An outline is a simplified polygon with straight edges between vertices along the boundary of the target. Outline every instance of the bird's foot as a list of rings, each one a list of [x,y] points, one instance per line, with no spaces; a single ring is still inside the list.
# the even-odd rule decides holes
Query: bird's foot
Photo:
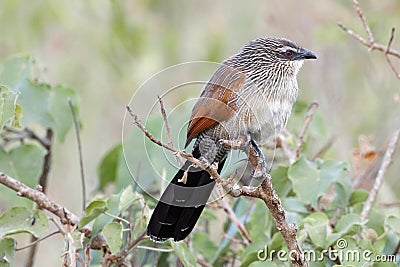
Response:
[[[257,162],[252,173],[252,177],[255,178],[260,178],[266,175],[268,172],[266,165],[265,158],[262,152],[256,143],[252,140],[250,140],[251,146],[252,148],[255,152],[257,156],[258,161]]]
[[[206,168],[210,167],[211,163],[204,157],[202,155],[199,159],[199,160],[205,168]]]
[[[251,174],[252,178],[258,179],[266,175],[267,173],[267,168],[265,162],[260,160],[256,167],[253,169]]]
[[[220,144],[225,146],[233,150],[245,150],[251,143],[251,138],[249,134],[246,136],[243,135],[234,140],[230,140],[220,139],[219,142]]]

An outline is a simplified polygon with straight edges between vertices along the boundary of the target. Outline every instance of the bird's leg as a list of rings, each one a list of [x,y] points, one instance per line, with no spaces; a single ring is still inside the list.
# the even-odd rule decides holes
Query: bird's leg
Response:
[[[262,152],[254,140],[253,141],[249,132],[247,135],[240,135],[237,139],[233,140],[222,140],[224,139],[219,140],[220,144],[224,145],[232,149],[238,149],[244,151],[247,155],[250,161],[254,167],[252,174],[252,178],[259,178],[266,174],[267,170],[266,165],[265,158]]]
[[[248,156],[250,161],[252,161],[252,157],[254,157],[255,156],[257,160],[256,164],[253,164],[254,168],[252,173],[252,177],[255,178],[259,178],[263,176],[263,175],[267,173],[265,158],[262,152],[256,143],[251,138],[250,142],[249,151],[248,149],[247,154]],[[251,152],[255,151],[255,155]],[[250,151],[251,148],[254,151]]]
[[[215,141],[213,139],[206,137],[205,137],[200,140],[199,145],[200,156],[199,159],[206,167],[208,167],[216,160],[216,156],[218,153],[219,148]]]

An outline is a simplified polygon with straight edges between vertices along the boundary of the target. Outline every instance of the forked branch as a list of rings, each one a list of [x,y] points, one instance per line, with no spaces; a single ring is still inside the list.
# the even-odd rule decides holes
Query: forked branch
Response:
[[[357,0],[352,0],[355,9],[359,17],[368,36],[368,40],[364,38],[341,23],[338,23],[338,26],[348,34],[355,39],[365,46],[369,48],[370,51],[377,50],[383,52],[390,67],[396,76],[396,77],[400,79],[400,72],[396,68],[391,60],[390,55],[400,59],[400,51],[395,50],[391,48],[394,37],[395,28],[392,28],[390,37],[387,45],[380,44],[375,42],[373,34],[371,30],[364,14]]]

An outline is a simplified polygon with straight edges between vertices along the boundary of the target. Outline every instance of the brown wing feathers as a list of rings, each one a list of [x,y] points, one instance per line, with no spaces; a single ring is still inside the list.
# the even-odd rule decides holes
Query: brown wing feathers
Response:
[[[201,95],[194,107],[192,111],[191,119],[189,123],[187,134],[187,140],[186,145],[201,132],[215,126],[220,122],[229,120],[237,109],[235,98],[236,99],[239,88],[244,84],[245,76],[240,70],[226,65],[221,65],[219,68],[210,80],[205,86]]]

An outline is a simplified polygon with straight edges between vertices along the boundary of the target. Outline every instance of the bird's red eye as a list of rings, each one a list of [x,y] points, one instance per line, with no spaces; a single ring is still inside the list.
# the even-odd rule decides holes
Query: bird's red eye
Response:
[[[285,52],[285,56],[287,57],[291,57],[293,54],[294,53],[290,50],[288,50]]]

